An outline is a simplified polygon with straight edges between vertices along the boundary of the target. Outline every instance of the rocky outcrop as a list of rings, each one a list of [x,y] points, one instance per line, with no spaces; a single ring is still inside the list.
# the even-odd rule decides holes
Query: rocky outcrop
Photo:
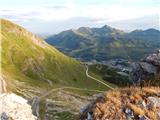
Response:
[[[160,67],[160,48],[157,52],[151,55],[150,55],[147,57],[146,58],[144,61],[148,63],[152,64],[158,67]]]
[[[37,120],[36,115],[35,117],[32,113],[31,107],[28,103],[27,105],[27,100],[26,100],[23,98],[13,93],[2,93],[4,94],[0,94],[0,120]]]
[[[146,57],[145,59],[140,62],[132,63],[132,70],[130,74],[131,78],[131,80],[132,80],[134,84],[139,85],[140,85],[141,82],[147,80],[151,79],[151,77],[153,77],[158,74],[160,74],[160,49],[158,50],[157,51],[157,52]]]

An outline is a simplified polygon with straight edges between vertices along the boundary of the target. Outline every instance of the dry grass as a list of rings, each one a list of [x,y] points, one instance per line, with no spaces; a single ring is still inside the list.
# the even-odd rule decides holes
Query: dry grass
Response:
[[[139,107],[134,104],[128,103],[127,106],[129,108],[133,111],[134,111],[135,114],[140,115],[145,115],[145,111]]]
[[[134,116],[144,115],[148,117],[149,119],[154,120],[158,120],[157,116],[157,112],[159,108],[153,107],[152,109],[148,109],[148,108],[141,106],[143,105],[138,103],[141,101],[143,101],[147,105],[149,102],[147,98],[152,96],[156,96],[159,97],[160,93],[160,88],[158,87],[148,87],[144,88],[133,88],[117,89],[113,91],[110,91],[106,93],[105,98],[97,102],[92,109],[93,114],[93,118],[96,120],[100,120],[111,119],[115,120],[116,119],[121,120],[125,120],[127,119],[126,115],[124,111],[127,107],[128,108],[132,110],[134,114]]]

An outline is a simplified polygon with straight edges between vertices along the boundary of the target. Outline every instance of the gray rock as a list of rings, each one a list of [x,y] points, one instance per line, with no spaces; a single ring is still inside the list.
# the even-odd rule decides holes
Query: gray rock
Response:
[[[0,94],[0,103],[4,103],[0,106],[0,110],[1,120],[37,120],[37,117],[32,114],[31,106],[28,103],[27,105],[27,100],[13,93],[2,93],[4,94]]]
[[[87,119],[85,120],[93,120],[92,116],[88,111],[87,115]]]
[[[139,115],[139,120],[151,120],[149,118],[144,115]]]
[[[143,73],[143,71],[139,63],[133,63],[131,64],[132,70],[130,74],[131,80],[134,82],[132,83],[139,84]]]
[[[133,82],[134,84],[139,85],[140,85],[141,81],[147,79],[148,79],[152,76],[159,73],[160,69],[160,50],[159,50],[155,53],[150,55],[140,62],[136,62],[132,63],[131,67],[132,69],[130,73],[130,78]]]
[[[145,72],[149,74],[156,74],[157,72],[157,67],[153,65],[146,62],[140,62],[140,65],[143,70],[143,72]]]
[[[159,50],[154,54],[152,54],[145,58],[147,59],[143,60],[145,61],[152,64],[156,66],[159,66],[160,68],[160,50]]]
[[[126,108],[125,111],[126,115],[128,119],[132,120],[133,117],[134,119],[134,115],[132,110],[128,108]]]
[[[148,97],[148,98],[151,102],[152,104],[153,102],[154,107],[159,107],[160,109],[160,98],[156,97]]]
[[[8,115],[4,112],[2,112],[0,116],[0,120],[9,120],[9,119]]]

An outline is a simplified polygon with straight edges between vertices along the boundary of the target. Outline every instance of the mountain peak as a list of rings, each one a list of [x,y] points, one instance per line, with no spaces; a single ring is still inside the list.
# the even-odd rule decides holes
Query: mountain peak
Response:
[[[144,31],[151,32],[158,32],[159,34],[160,31],[156,29],[152,28],[150,28]]]
[[[91,28],[87,27],[81,27],[77,29],[77,31],[83,34],[91,34],[92,32]]]
[[[113,28],[107,25],[103,25],[105,26],[102,26],[102,28],[107,29],[111,29]]]

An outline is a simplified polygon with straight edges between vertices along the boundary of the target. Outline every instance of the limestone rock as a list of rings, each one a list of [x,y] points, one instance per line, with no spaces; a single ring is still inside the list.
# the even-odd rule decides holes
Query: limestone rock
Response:
[[[0,94],[0,107],[1,105],[0,114],[0,120],[37,120],[36,115],[35,117],[32,113],[31,107],[28,103],[27,105],[27,100],[13,93],[2,93],[4,94]]]

